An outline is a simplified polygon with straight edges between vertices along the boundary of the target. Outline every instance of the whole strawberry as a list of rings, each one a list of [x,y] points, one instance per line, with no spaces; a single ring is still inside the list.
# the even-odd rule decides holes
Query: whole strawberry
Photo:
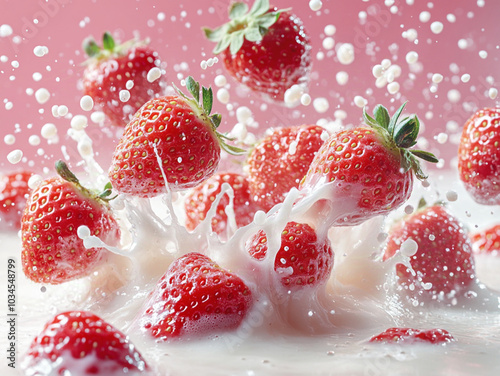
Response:
[[[387,109],[380,105],[375,107],[373,118],[364,111],[364,118],[367,125],[341,131],[332,135],[321,147],[312,162],[306,175],[299,186],[306,192],[318,190],[329,184],[329,190],[333,206],[328,220],[331,225],[341,226],[356,225],[374,216],[386,214],[403,204],[410,196],[413,184],[413,172],[420,180],[425,178],[416,157],[432,162],[437,162],[436,157],[430,153],[409,148],[415,145],[419,129],[419,122],[416,116],[412,115],[399,121],[399,117],[405,105],[404,103],[390,119]]]
[[[444,345],[455,340],[449,332],[443,329],[438,329],[422,330],[407,328],[390,328],[371,338],[369,342],[377,342],[401,344],[423,343],[438,344]]]
[[[287,288],[292,289],[299,289],[305,286],[317,286],[325,283],[328,279],[332,270],[334,261],[334,256],[328,238],[322,239],[318,239],[317,235],[314,229],[307,224],[292,222],[288,222],[281,235],[281,244],[274,260],[274,269],[278,275],[283,275],[280,279],[282,285]],[[264,259],[268,251],[267,236],[265,232],[261,230],[248,241],[246,246],[247,250],[255,259],[260,260]]]
[[[286,90],[297,84],[307,84],[311,67],[311,54],[310,39],[305,31],[301,21],[287,9],[283,10],[271,9],[268,0],[256,0],[249,12],[246,3],[234,3],[229,10],[230,22],[213,30],[205,29],[206,37],[217,44],[213,52],[217,54],[221,53],[224,64],[229,74],[252,90],[261,94],[266,98],[277,101],[283,101]]]
[[[469,235],[473,244],[473,249],[474,253],[479,254],[483,254],[500,255],[500,224],[495,225]]]
[[[120,239],[120,231],[117,223],[106,200],[111,190],[106,190],[101,196],[84,188],[63,162],[59,161],[55,166],[61,177],[55,177],[44,180],[30,194],[23,214],[21,230],[22,234],[22,248],[21,259],[24,273],[30,279],[39,283],[57,284],[89,275],[100,262],[105,253],[105,248],[84,248],[83,240],[78,237],[77,231],[80,226],[88,226],[91,235],[95,235],[108,245],[114,246],[118,244]]]
[[[252,305],[252,295],[250,290],[239,277],[221,268],[208,257],[198,253],[189,253],[175,260],[161,279],[153,292],[140,319],[140,326],[159,341],[165,341],[171,338],[186,336],[201,336],[224,330],[234,329],[240,324]]]
[[[193,231],[206,217],[208,212],[222,189],[224,183],[229,185],[232,189],[234,194],[232,207],[237,227],[242,227],[252,222],[254,215],[258,208],[251,199],[247,180],[243,175],[236,173],[226,173],[217,173],[198,186],[194,188],[186,198],[185,202],[186,222],[186,228]],[[226,234],[228,226],[228,218],[226,210],[230,202],[228,195],[224,194],[218,204],[211,225],[213,231],[220,235]]]
[[[202,88],[202,97],[200,102],[200,85],[189,76],[186,80],[187,88],[193,97],[189,98],[178,90],[179,95],[167,96],[148,101],[135,115],[126,127],[114,153],[112,162],[108,174],[114,189],[120,192],[141,197],[152,197],[166,192],[165,179],[171,192],[195,187],[213,174],[218,167],[221,147],[231,153],[239,153],[243,150],[227,145],[224,140],[224,136],[217,132],[221,119],[219,114],[211,114],[213,99],[212,89]]]
[[[326,131],[318,125],[302,125],[292,127],[276,128],[255,146],[248,159],[248,178],[251,195],[257,204],[266,211],[270,210],[275,204],[282,203],[291,188],[298,188],[300,182],[307,172],[314,157],[324,141],[322,137]]]
[[[467,288],[475,279],[475,269],[472,254],[472,246],[467,233],[462,224],[444,207],[439,204],[421,208],[399,222],[390,230],[387,245],[385,250],[384,259],[389,259],[401,249],[403,243],[409,239],[413,240],[418,247],[416,253],[410,257],[410,264],[414,273],[401,263],[396,265],[399,283],[407,287],[413,285],[416,293],[435,299],[441,300],[449,295],[453,296]]]
[[[163,93],[163,83],[161,78],[154,80],[148,78],[148,73],[151,69],[160,67],[158,53],[143,43],[132,40],[117,46],[111,35],[106,32],[103,37],[103,49],[91,38],[85,39],[83,47],[89,58],[86,62],[86,68],[83,74],[83,93],[92,97],[96,109],[102,110],[114,126],[125,126],[138,109],[147,101]]]
[[[458,165],[459,175],[466,189],[475,201],[481,204],[492,205],[500,205],[500,109],[496,108],[486,108],[476,112],[466,123],[463,129],[458,152]]]
[[[40,334],[33,340],[23,361],[21,367],[26,375],[48,376],[53,375],[70,375],[75,376],[98,375],[105,376],[110,375],[127,375],[141,373],[149,373],[150,369],[141,355],[125,335],[111,325],[92,313],[84,311],[71,311],[59,314],[46,324]]]
[[[19,230],[21,223],[21,219],[22,213],[26,204],[26,200],[30,190],[28,182],[33,173],[27,171],[19,171],[0,175],[0,229],[4,229]]]

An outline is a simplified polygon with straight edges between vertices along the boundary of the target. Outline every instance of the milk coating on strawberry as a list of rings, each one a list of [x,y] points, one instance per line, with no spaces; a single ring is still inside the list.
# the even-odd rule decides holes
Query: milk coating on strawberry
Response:
[[[22,213],[26,204],[26,200],[30,190],[28,182],[33,173],[26,171],[17,171],[0,175],[0,229],[13,230],[19,230],[21,225],[21,219]]]
[[[148,301],[146,307],[139,320],[140,328],[159,341],[166,341],[172,338],[184,337],[197,337],[212,334],[237,328],[245,317],[252,305],[253,300],[251,291],[240,277],[220,267],[208,257],[199,253],[188,253],[173,262],[157,284]]]
[[[441,205],[423,207],[394,225],[390,231],[384,257],[387,260],[396,254],[406,240],[411,239],[416,242],[418,247],[416,253],[409,258],[412,271],[403,264],[397,264],[396,267],[399,283],[407,288],[410,295],[413,291],[425,299],[443,300],[448,301],[450,297],[454,297],[467,289],[475,279],[475,273],[474,260],[472,256],[472,246],[466,230],[462,224],[451,212]],[[413,284],[414,288],[409,289]]]
[[[108,245],[115,246],[120,243],[120,229],[106,200],[111,190],[106,190],[100,195],[81,186],[76,176],[71,173],[64,162],[60,161],[55,165],[61,177],[54,177],[43,180],[30,194],[23,214],[21,227],[22,243],[21,260],[24,273],[31,280],[39,283],[58,284],[89,275],[101,262],[106,252],[104,248],[86,248],[77,233],[79,226],[88,226],[91,235],[95,235]]]
[[[250,10],[246,3],[233,3],[229,10],[229,17],[231,21],[213,30],[205,29],[206,38],[218,44],[214,50],[215,55],[221,53],[225,67],[229,74],[252,90],[261,94],[268,99],[283,102],[286,90],[295,85],[307,85],[311,68],[311,52],[310,39],[300,19],[291,13],[289,9],[281,10],[270,7],[268,0],[256,0]]]
[[[469,118],[465,124],[461,136],[458,153],[458,167],[460,179],[471,196],[477,203],[488,205],[500,205],[500,108],[485,108],[478,111]]]
[[[32,342],[27,353],[24,357],[21,367],[25,375],[40,376],[65,375],[79,376],[96,375],[101,376],[151,374],[149,367],[140,353],[125,335],[110,324],[91,312],[83,311],[69,311],[57,315],[45,325],[42,331]]]
[[[133,40],[117,45],[110,34],[106,32],[103,36],[103,47],[99,47],[92,38],[85,39],[83,47],[89,58],[86,62],[86,67],[82,78],[83,93],[90,96],[97,108],[103,111],[113,125],[124,127],[135,113],[145,102],[162,94],[164,90],[162,77],[153,81],[148,78],[148,74],[151,70],[160,66],[158,53],[144,43]],[[122,93],[127,93],[128,99]]]
[[[186,85],[192,97],[188,97],[178,90],[178,95],[164,96],[146,102],[127,125],[114,152],[112,162],[108,174],[114,189],[121,193],[142,197],[153,197],[167,192],[166,181],[170,191],[178,191],[195,187],[215,173],[220,160],[221,147],[228,152],[236,154],[244,151],[228,144],[224,140],[228,138],[216,131],[222,119],[219,114],[211,114],[213,99],[213,93],[211,88],[202,87],[202,95],[200,99],[200,85],[190,76],[186,80]]]
[[[390,328],[379,334],[371,338],[368,342],[378,342],[392,344],[411,344],[420,343],[439,344],[443,345],[455,341],[454,337],[446,330],[442,329],[435,329],[423,330],[408,328],[402,328],[396,327],[394,328]]]
[[[300,184],[300,189],[306,193],[315,191],[327,185],[331,188],[331,199],[341,199],[346,204],[339,213],[334,207],[326,220],[330,225],[347,226],[359,224],[377,215],[385,215],[399,207],[408,200],[412,191],[414,173],[420,180],[425,178],[417,158],[421,158],[434,163],[438,161],[434,155],[424,151],[411,149],[416,143],[420,125],[417,117],[412,115],[399,120],[406,103],[404,103],[391,119],[386,108],[380,105],[375,107],[373,117],[364,112],[365,125],[337,132],[330,136],[321,147],[311,163],[309,170]]]

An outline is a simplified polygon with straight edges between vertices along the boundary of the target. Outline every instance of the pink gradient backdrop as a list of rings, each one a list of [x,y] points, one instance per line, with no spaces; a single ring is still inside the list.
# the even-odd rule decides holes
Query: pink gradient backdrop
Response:
[[[247,106],[253,110],[261,130],[268,126],[314,123],[320,118],[333,118],[334,111],[339,108],[348,112],[346,123],[358,124],[361,119],[361,110],[353,104],[354,95],[361,95],[368,99],[369,108],[380,102],[393,110],[405,100],[409,101],[408,110],[419,114],[425,124],[425,135],[431,142],[430,149],[448,160],[456,153],[456,144],[438,145],[432,138],[445,130],[446,121],[456,120],[461,126],[471,113],[462,104],[467,101],[473,107],[494,106],[497,102],[484,95],[491,85],[485,81],[488,75],[498,82],[500,22],[500,1],[486,0],[485,7],[479,7],[476,0],[435,1],[432,9],[429,1],[415,0],[415,5],[407,5],[405,1],[394,1],[399,10],[393,15],[383,1],[341,0],[323,0],[322,11],[312,12],[308,0],[294,1],[274,0],[273,5],[280,7],[291,7],[302,20],[312,39],[313,53],[313,74],[309,91],[312,97],[327,97],[330,103],[329,111],[319,115],[312,106],[291,109],[271,104],[265,112],[259,109],[262,101],[255,95],[239,97],[236,90],[237,83],[231,80],[231,104]],[[62,157],[61,146],[67,144],[69,155],[76,157],[75,144],[65,138],[71,120],[52,117],[51,110],[52,105],[67,105],[71,114],[84,113],[79,106],[80,93],[76,85],[82,74],[84,57],[81,51],[81,40],[90,35],[99,38],[106,29],[123,41],[132,38],[137,31],[142,38],[149,37],[166,65],[167,81],[179,84],[175,66],[186,61],[190,69],[181,73],[197,77],[205,85],[213,84],[214,76],[225,72],[221,61],[207,70],[200,69],[200,62],[210,57],[213,45],[204,38],[200,27],[209,26],[214,27],[227,20],[228,0],[202,1],[180,1],[126,0],[122,1],[84,0],[0,0],[0,25],[9,24],[15,31],[10,37],[0,38],[0,54],[8,57],[8,62],[0,62],[0,88],[1,92],[0,171],[26,167],[33,161],[37,170],[43,166],[52,167],[54,160]],[[386,57],[402,67],[401,92],[397,95],[390,95],[385,88],[377,89],[370,68]],[[349,65],[340,65],[333,51],[323,50],[324,26],[332,24],[338,28],[334,38],[337,43],[348,42],[355,46],[356,59]],[[92,122],[87,130],[95,142],[94,147],[98,154],[105,169],[117,135],[104,132]],[[50,145],[43,138],[40,146],[35,147],[28,144],[27,139],[32,134],[40,134],[41,126],[47,122],[56,123],[61,140],[60,144]],[[411,81],[409,67],[405,60],[406,52],[417,50],[423,70]],[[33,96],[26,95],[26,88],[36,89],[46,87],[53,94],[47,104],[39,105]],[[229,130],[237,122],[234,113],[227,111],[222,103],[215,103],[214,109],[223,114],[222,130]],[[8,152],[19,148],[24,149],[25,160],[13,167],[6,159]],[[445,77],[436,94],[430,94],[431,74],[435,72],[441,73]],[[409,27],[418,30],[418,46],[408,41],[400,35]],[[347,85],[341,87],[334,78],[339,70],[347,71],[350,77]],[[463,94],[460,102],[452,103],[447,100],[447,91],[455,88]],[[442,21],[445,29],[437,36],[429,30],[432,21]],[[37,58],[32,51],[38,45],[49,46],[49,55]],[[421,23],[417,17],[422,10],[431,12],[431,22]],[[465,50],[459,48],[457,43],[462,37],[475,42]],[[2,140],[7,133],[16,135],[15,145],[6,145]],[[363,25],[358,18],[359,11],[368,11],[368,17]],[[472,75],[470,81],[464,84],[458,78],[465,73]],[[450,72],[450,63],[456,63],[459,68],[458,76]],[[373,43],[373,55],[366,55],[366,43]],[[43,79],[37,82],[32,79],[33,72],[41,72]],[[446,20],[447,13],[453,13],[457,19],[453,24]],[[390,45],[399,47],[395,61],[390,50]],[[326,55],[322,61],[315,58],[318,51],[324,51]],[[20,44],[13,43],[12,38],[16,35],[23,37]],[[488,50],[488,58],[481,59],[479,50]],[[36,154],[41,146],[47,153],[42,158]],[[433,119],[424,119],[427,111],[432,111]],[[9,100],[14,108],[7,110],[4,104]],[[161,21],[156,17],[162,11],[166,18]],[[13,60],[20,62],[17,69],[10,64]],[[369,96],[366,89],[374,92]]]

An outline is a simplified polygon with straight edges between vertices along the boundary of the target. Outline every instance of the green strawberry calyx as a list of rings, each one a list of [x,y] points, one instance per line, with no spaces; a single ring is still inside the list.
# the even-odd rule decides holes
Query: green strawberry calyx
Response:
[[[94,38],[92,36],[85,39],[82,44],[83,49],[89,58],[88,61],[106,59],[112,56],[120,56],[126,54],[129,49],[135,46],[145,45],[149,42],[145,40],[142,41],[135,39],[130,40],[118,45],[110,33],[106,31],[103,35],[102,42],[102,47],[98,45]]]
[[[201,86],[201,99],[200,96],[200,84],[193,77],[189,76],[185,81],[187,90],[188,90],[192,97],[190,98],[174,85],[173,85],[179,95],[183,97],[194,108],[198,110],[200,116],[206,121],[210,123],[218,139],[222,149],[233,155],[241,155],[246,153],[246,150],[227,144],[227,141],[231,141],[235,140],[217,131],[222,119],[221,115],[217,113],[215,114],[211,114],[212,110],[214,96],[213,95],[213,91],[211,87],[208,88]]]
[[[363,116],[365,123],[378,132],[388,143],[390,148],[398,150],[400,154],[401,166],[405,173],[410,170],[413,170],[418,179],[423,180],[427,178],[420,165],[419,158],[432,163],[437,163],[438,159],[435,155],[427,151],[411,149],[417,142],[417,138],[420,128],[420,124],[416,115],[410,115],[401,120],[399,118],[407,102],[404,102],[391,118],[387,109],[381,105],[377,105],[374,109],[372,118],[366,111],[366,106],[363,110]]]
[[[212,53],[218,54],[225,50],[229,47],[230,53],[233,55],[237,53],[242,46],[245,40],[252,42],[260,42],[268,30],[278,19],[281,13],[289,10],[290,8],[270,11],[269,0],[256,0],[250,10],[247,4],[240,2],[233,3],[229,9],[229,22],[215,29],[204,28],[205,35],[209,40],[218,43]]]

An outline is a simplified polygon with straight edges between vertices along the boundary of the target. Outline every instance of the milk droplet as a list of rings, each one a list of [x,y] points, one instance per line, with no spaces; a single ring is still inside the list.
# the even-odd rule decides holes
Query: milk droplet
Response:
[[[131,90],[134,86],[134,81],[132,80],[128,80],[126,83],[126,88],[127,90]]]
[[[160,68],[156,67],[154,67],[150,69],[147,74],[147,78],[148,82],[153,82],[159,78],[161,77],[161,72]]]
[[[86,239],[86,238],[90,237],[91,233],[89,227],[85,226],[81,225],[83,226],[79,226],[77,230],[77,234],[80,239]]]
[[[12,145],[14,144],[16,140],[15,136],[11,134],[8,134],[4,136],[4,143],[8,145]]]
[[[43,104],[47,102],[50,98],[50,93],[47,89],[43,88],[39,88],[35,93],[35,98],[39,104]]]
[[[338,57],[340,63],[346,65],[347,65],[351,64],[354,60],[355,56],[354,55],[354,47],[352,44],[348,43],[344,43],[339,46],[339,47],[337,51],[337,59]]]
[[[39,136],[37,135],[31,135],[28,140],[29,144],[33,146],[38,146],[40,144],[41,140]]]
[[[488,96],[492,99],[495,99],[496,98],[498,94],[498,90],[495,88],[490,88],[488,92]]]
[[[322,45],[324,49],[329,50],[333,48],[335,44],[335,40],[331,37],[325,37],[327,38],[323,39]]]
[[[87,127],[88,123],[88,120],[86,116],[82,115],[75,115],[71,120],[70,124],[73,129],[78,130],[82,130]]]
[[[0,27],[0,37],[6,37],[12,35],[13,31],[12,27],[10,25],[6,24],[2,24]]]
[[[480,50],[482,51],[479,51],[479,55],[482,59],[486,59],[488,55],[488,52],[484,50]]]
[[[430,27],[432,32],[435,34],[440,34],[443,30],[444,26],[441,22],[437,21],[436,21],[432,23]]]
[[[412,205],[409,205],[405,206],[404,210],[405,214],[407,214],[408,215],[413,213],[414,211],[414,207]]]
[[[357,107],[362,108],[369,102],[364,98],[361,96],[358,95],[354,97],[354,102]]]
[[[87,95],[86,95],[82,97],[80,101],[80,107],[85,111],[90,111],[93,109],[94,103],[94,102],[91,96]]]
[[[45,55],[49,52],[48,47],[44,46],[36,46],[33,51],[35,55],[35,56],[39,57],[43,57]]]
[[[10,152],[7,156],[8,161],[12,164],[16,164],[20,162],[22,160],[23,154],[22,150],[18,149],[15,150]]]
[[[346,85],[348,81],[349,77],[348,73],[344,71],[338,71],[336,75],[336,80],[339,85]]]
[[[465,83],[469,82],[470,78],[470,74],[463,74],[461,77],[461,81]]]
[[[322,5],[322,1],[320,0],[310,0],[309,5],[310,9],[313,11],[317,11],[321,9]]]
[[[306,93],[305,93],[301,96],[300,100],[302,105],[306,106],[310,105],[310,104],[312,100],[310,95]]]
[[[43,180],[42,176],[41,176],[37,174],[33,174],[29,179],[28,181],[28,185],[30,189],[34,189],[39,186],[39,185]]]
[[[230,96],[228,89],[222,88],[218,90],[216,95],[217,97],[217,98],[221,103],[226,104],[229,102]]]
[[[418,53],[414,51],[411,51],[407,53],[406,58],[407,63],[410,64],[416,63],[418,60]]]
[[[334,25],[328,24],[330,25],[325,26],[324,31],[324,33],[328,36],[333,36],[336,32],[336,27]]]
[[[247,120],[252,117],[252,112],[248,107],[244,106],[240,106],[236,111],[236,117],[238,121],[239,122],[245,124],[246,124]]]
[[[429,21],[431,17],[431,15],[428,11],[424,11],[420,13],[419,18],[420,22],[425,23]]]
[[[448,100],[453,103],[456,103],[460,101],[461,95],[459,91],[455,89],[452,89],[448,91],[447,96]]]
[[[327,99],[322,97],[318,98],[315,98],[313,102],[313,106],[315,110],[319,113],[323,113],[327,111],[329,107],[329,103]]]
[[[97,112],[93,112],[90,116],[91,120],[95,123],[98,124],[104,121],[105,119],[105,115],[104,113],[100,111],[95,111]]]
[[[50,139],[56,136],[57,134],[57,129],[54,123],[47,123],[42,126],[41,133],[42,137],[46,139]]]
[[[408,238],[401,244],[400,251],[402,255],[409,257],[415,255],[418,249],[418,245],[416,241],[410,238]]]
[[[394,81],[388,84],[387,89],[390,94],[396,94],[398,91],[399,93],[400,85],[399,83]]]
[[[458,199],[458,195],[456,191],[452,190],[450,190],[446,192],[446,197],[448,201],[453,202],[457,200]]]
[[[119,94],[119,98],[121,102],[127,102],[130,98],[130,92],[127,90],[120,90]]]
[[[62,116],[61,117],[65,116],[68,112],[68,107],[64,105],[60,105],[62,106],[58,106],[57,111],[58,116]]]
[[[382,66],[379,64],[375,64],[377,65],[373,66],[372,71],[373,76],[376,78],[382,77],[384,71]]]
[[[437,73],[434,73],[432,77],[432,81],[435,83],[439,83],[443,80],[443,76],[441,74]]]

